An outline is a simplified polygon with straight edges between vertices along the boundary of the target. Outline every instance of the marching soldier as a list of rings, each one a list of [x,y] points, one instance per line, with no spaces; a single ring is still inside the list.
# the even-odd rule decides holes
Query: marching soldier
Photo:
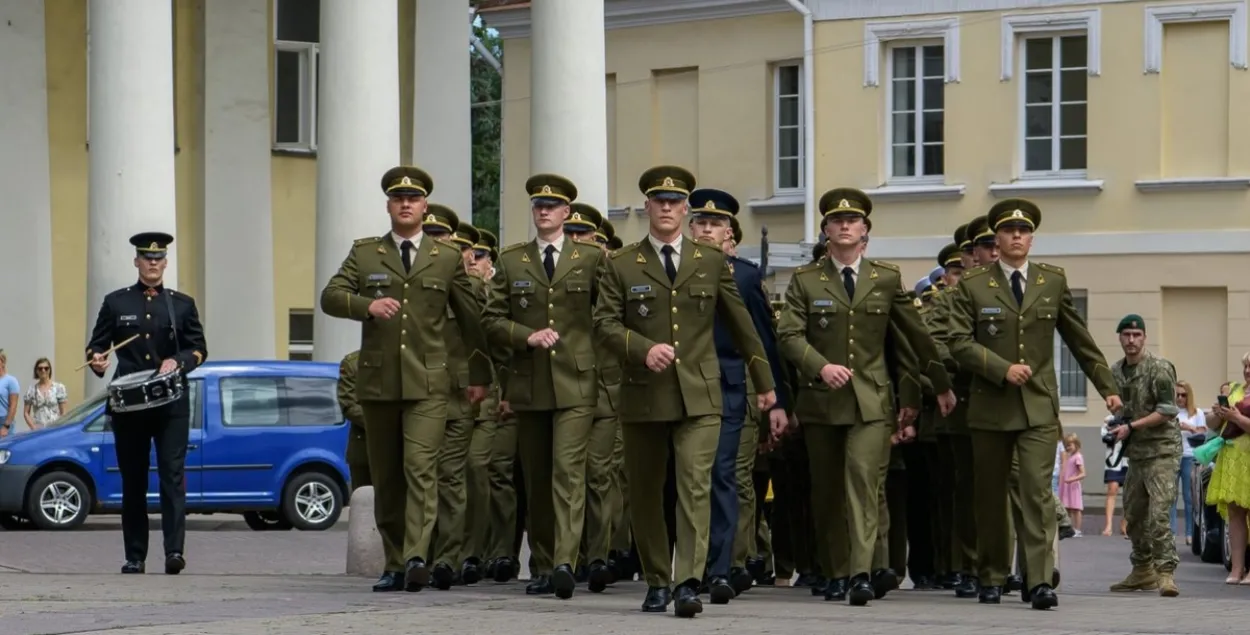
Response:
[[[638,570],[637,557],[632,548],[633,539],[629,521],[628,496],[628,485],[624,463],[624,445],[621,427],[618,418],[611,456],[611,469],[613,478],[610,500],[612,504],[612,527],[608,566],[613,580],[633,580]],[[623,242],[616,232],[613,224],[605,219],[601,225],[600,232],[596,234],[596,241],[602,243],[609,254],[623,247]],[[619,408],[619,378],[615,396],[612,400],[615,415]],[[605,373],[611,373],[601,370],[601,382]]]
[[[125,553],[124,574],[144,573],[148,547],[147,497],[151,450],[155,444],[166,574],[177,574],[185,568],[185,464],[190,417],[185,375],[203,363],[208,353],[194,298],[163,286],[168,245],[175,239],[162,231],[135,234],[130,241],[136,248],[134,264],[140,275],[136,284],[110,293],[104,298],[85,355],[95,375],[102,378],[111,364],[109,355],[115,345],[118,362],[116,376],[152,370],[161,375],[177,371],[184,395],[166,406],[116,413],[109,404],[106,409],[113,418],[113,434],[122,483],[122,528]],[[126,347],[121,343],[137,338]]]
[[[352,490],[372,485],[370,477],[365,431],[364,415],[356,394],[356,378],[359,354],[358,350],[347,354],[340,363],[339,378],[337,385],[337,397],[340,408],[344,416],[350,423],[350,427],[345,459],[348,464]]]
[[[466,464],[465,559],[461,572],[461,580],[466,584],[472,584],[484,575],[494,577],[484,559],[490,552],[489,543],[492,497],[490,466],[493,460],[492,451],[498,423],[499,389],[497,379],[491,385],[486,398],[478,406]],[[468,273],[478,291],[480,300],[484,305],[488,290],[487,284],[493,271],[493,262],[497,255],[498,238],[492,232],[478,227],[479,238],[472,250],[472,257],[467,264]],[[494,359],[497,366],[507,361],[504,357]],[[496,351],[492,350],[492,358],[497,357]]]
[[[1024,546],[1026,565],[1023,599],[1040,611],[1059,605],[1052,586],[1054,529],[1051,482],[1054,466],[1054,447],[1059,436],[1058,399],[1054,384],[1053,337],[1057,330],[1113,413],[1122,407],[1109,367],[1073,305],[1063,269],[1027,260],[1033,234],[1042,219],[1039,208],[1027,200],[1009,199],[996,204],[986,216],[986,224],[995,236],[1000,258],[997,265],[981,266],[965,274],[952,300],[950,352],[956,361],[976,374],[968,414],[973,446],[980,574],[982,603],[999,603],[1010,565],[1006,478],[1014,456],[1019,462],[1018,492],[1022,521],[1016,528]]]
[[[467,398],[480,403],[491,380],[491,367],[479,321],[479,306],[455,243],[423,233],[423,222],[451,231],[452,227],[442,219],[426,213],[433,180],[420,168],[402,166],[386,171],[381,180],[392,228],[386,235],[356,240],[342,265],[321,293],[320,306],[328,315],[362,322],[357,391],[368,428],[366,436],[371,475],[376,492],[376,521],[386,557],[385,571],[374,587],[374,591],[418,591],[429,584],[431,573],[426,563],[437,512],[437,462],[444,435],[451,385],[444,331],[448,306],[456,317],[469,354]]]
[[[530,594],[554,593],[563,600],[571,597],[577,583],[574,574],[585,517],[586,453],[599,394],[592,317],[597,270],[605,256],[597,244],[566,238],[562,227],[567,223],[588,225],[569,208],[577,193],[575,185],[565,177],[541,173],[527,180],[537,238],[502,249],[482,323],[494,344],[513,352],[505,383],[505,398],[518,417],[518,441],[527,495],[528,538],[537,569],[526,591]]]
[[[642,610],[663,613],[672,599],[677,617],[692,617],[703,610],[697,593],[706,563],[712,467],[716,458],[723,405],[719,365],[712,333],[716,316],[724,318],[759,390],[761,410],[771,409],[775,401],[774,385],[766,354],[733,279],[732,267],[719,247],[684,239],[681,232],[689,207],[686,200],[695,182],[694,175],[679,167],[663,166],[645,171],[638,184],[646,199],[650,230],[646,239],[613,253],[602,274],[595,316],[596,329],[607,345],[623,357],[620,418],[624,436],[632,523],[649,589]],[[669,556],[662,497],[670,439],[673,445],[678,498],[676,559]],[[678,584],[675,593],[668,587],[673,580]]]

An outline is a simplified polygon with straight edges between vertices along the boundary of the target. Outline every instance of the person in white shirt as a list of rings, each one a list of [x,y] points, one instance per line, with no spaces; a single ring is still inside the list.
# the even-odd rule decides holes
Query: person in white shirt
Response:
[[[1112,527],[1117,495],[1124,482],[1127,472],[1129,463],[1123,452],[1123,443],[1118,441],[1113,445],[1105,445],[1104,474],[1104,482],[1106,486],[1106,501],[1105,524],[1102,536],[1112,536]],[[1114,416],[1109,415],[1104,420],[1100,435],[1105,438],[1108,433],[1107,424],[1114,420]],[[1120,534],[1127,539],[1125,520],[1121,517],[1120,528]]]
[[[1175,395],[1176,404],[1180,411],[1177,418],[1181,429],[1183,454],[1180,464],[1179,476],[1181,484],[1181,497],[1185,510],[1185,541],[1187,545],[1191,543],[1194,530],[1192,514],[1190,510],[1193,493],[1192,486],[1192,472],[1194,460],[1194,443],[1201,445],[1207,431],[1204,412],[1196,407],[1191,399],[1192,389],[1188,382],[1181,381],[1177,383]],[[1171,525],[1173,532],[1177,534],[1176,509],[1174,505],[1171,516]]]

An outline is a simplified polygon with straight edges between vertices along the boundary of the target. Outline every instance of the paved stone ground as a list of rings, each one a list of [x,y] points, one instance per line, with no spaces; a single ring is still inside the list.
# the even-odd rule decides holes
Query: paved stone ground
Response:
[[[815,600],[806,589],[754,589],[725,608],[708,605],[703,616],[691,621],[637,612],[645,588],[638,582],[622,584],[599,596],[580,591],[571,601],[526,597],[521,584],[487,584],[445,592],[375,594],[368,591],[372,580],[343,576],[346,522],[326,532],[251,532],[234,516],[192,517],[188,539],[189,569],[177,578],[155,574],[122,577],[114,573],[121,562],[117,519],[94,519],[82,530],[68,533],[0,532],[0,635],[100,633],[239,635],[300,635],[393,632],[460,632],[476,634],[635,633],[651,630],[669,633],[829,633],[851,628],[880,634],[971,635],[1024,634],[1243,634],[1250,623],[1250,588],[1225,586],[1222,566],[1201,564],[1185,548],[1178,576],[1183,596],[1165,601],[1152,594],[1111,595],[1104,589],[1126,572],[1127,540],[1094,536],[1063,541],[1061,607],[1047,614],[1032,611],[1012,596],[996,607],[983,607],[942,592],[899,591],[865,609]],[[153,522],[153,552],[159,553],[159,532]]]

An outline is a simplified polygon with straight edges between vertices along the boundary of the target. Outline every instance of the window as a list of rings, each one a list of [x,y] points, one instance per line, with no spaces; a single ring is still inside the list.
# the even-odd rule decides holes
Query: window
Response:
[[[889,113],[889,173],[892,180],[923,180],[927,177],[936,177],[939,182],[944,172],[944,90],[946,71],[944,48],[941,44],[909,45],[892,47],[888,54],[890,84],[888,101]]]
[[[340,423],[344,420],[337,398],[337,379],[309,377],[289,377],[284,380],[285,385],[284,406],[287,412],[288,425],[298,426],[303,425],[328,425]]]
[[[1087,404],[1087,379],[1076,359],[1057,331],[1054,338],[1054,354],[1057,384],[1059,388],[1061,408],[1085,409]],[[1073,302],[1083,322],[1088,320],[1088,299],[1086,293],[1080,290],[1073,290]]]
[[[314,339],[313,312],[307,309],[292,309],[289,313],[288,360],[312,361]]]
[[[312,151],[316,149],[316,126],[319,89],[319,0],[275,0],[274,148]]]
[[[774,136],[774,189],[778,192],[791,192],[804,188],[804,114],[802,88],[802,65],[797,63],[787,63],[776,66],[774,74],[774,117],[775,121]]]
[[[333,378],[315,377],[235,377],[221,379],[222,425],[234,427],[313,426],[337,425],[344,421],[337,400],[337,380]]]
[[[1023,116],[1024,172],[1043,175],[1083,175],[1087,166],[1087,125],[1088,39],[1087,34],[1032,37],[1023,40],[1024,83]]]

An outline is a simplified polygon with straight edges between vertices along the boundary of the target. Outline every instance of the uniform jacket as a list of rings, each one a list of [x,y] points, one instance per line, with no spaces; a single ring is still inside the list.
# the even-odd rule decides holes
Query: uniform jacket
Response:
[[[122,376],[136,372],[156,370],[164,359],[175,359],[183,376],[193,370],[208,358],[203,329],[194,299],[187,295],[160,285],[154,288],[155,294],[146,293],[147,288],[141,281],[136,284],[107,294],[101,306],[85,353],[88,360],[96,353],[101,353],[135,335],[139,337],[113,353],[115,376]],[[173,316],[169,311],[166,295],[172,304]],[[102,378],[104,373],[95,373]]]
[[[491,368],[480,323],[479,305],[463,266],[459,247],[447,240],[426,235],[422,236],[410,272],[405,272],[399,251],[388,235],[356,240],[347,257],[320,295],[321,309],[330,316],[362,321],[362,344],[360,349],[357,393],[360,401],[410,401],[450,395],[452,383],[449,357],[444,332],[448,306],[459,320],[469,354],[469,383],[474,386],[488,386],[491,380]],[[391,297],[401,303],[400,313],[387,320],[371,318],[367,310],[373,299]]]
[[[363,429],[365,424],[363,410],[357,399],[356,377],[358,368],[359,351],[353,351],[345,356],[340,364],[337,388],[337,399],[343,415],[351,424],[355,428]]]
[[[1123,402],[1121,414],[1132,420],[1139,419],[1156,412],[1168,419],[1164,423],[1134,430],[1125,446],[1125,454],[1131,461],[1162,457],[1179,457],[1182,453],[1182,439],[1177,417],[1179,409],[1175,403],[1175,392],[1177,380],[1174,365],[1168,360],[1146,352],[1136,365],[1130,366],[1123,357],[1112,365],[1112,373]]]
[[[867,258],[862,258],[854,298],[848,298],[840,276],[829,257],[797,269],[787,290],[779,331],[781,353],[793,362],[811,390],[824,394],[823,407],[812,408],[822,416],[809,422],[847,426],[859,422],[875,422],[893,418],[895,395],[888,368],[891,354],[898,356],[899,394],[903,407],[920,408],[921,375],[928,378],[936,394],[944,393],[951,386],[936,349],[909,294],[904,291],[897,265]],[[835,391],[819,380],[821,368],[830,363],[846,366],[854,371],[850,383]],[[896,340],[892,353],[886,347],[887,333],[893,330]]]
[[[512,245],[501,250],[482,321],[492,344],[511,352],[503,385],[505,399],[515,411],[544,411],[596,405],[599,397],[596,364],[597,358],[593,333],[593,315],[598,270],[603,261],[604,251],[595,243],[577,241],[567,236],[551,279],[546,278],[536,240]],[[561,337],[552,349],[532,349],[526,341],[531,334],[545,328],[553,328]]]
[[[601,274],[600,295],[595,312],[595,325],[601,341],[622,356],[624,367],[619,416],[622,423],[680,421],[686,418],[722,414],[721,371],[713,334],[716,317],[722,317],[744,359],[757,391],[773,391],[775,386],[768,358],[721,249],[682,238],[680,263],[673,281],[665,274],[662,258],[647,239],[613,252]],[[648,352],[657,343],[670,343],[677,353],[674,362],[661,373],[652,372],[645,363]]]
[[[1030,262],[1023,302],[1017,305],[1002,267],[997,263],[968,270],[950,299],[948,344],[952,356],[961,368],[974,374],[970,388],[968,424],[971,429],[1009,431],[1059,424],[1059,395],[1054,364],[1054,334],[1058,332],[1086,375],[1104,398],[1117,392],[1108,364],[1075,308],[1063,269],[1046,263]],[[1027,364],[1032,370],[1032,378],[1019,388],[1005,381],[1010,365]]]
[[[958,285],[943,288],[935,297],[928,315],[928,324],[931,336],[952,378],[952,385],[957,401],[955,409],[944,418],[939,415],[936,419],[936,426],[939,434],[950,434],[967,435],[969,430],[967,422],[968,406],[974,374],[962,368],[950,353],[949,342],[949,315],[953,297]]]
[[[752,262],[733,256],[727,256],[736,285],[767,355],[777,392],[777,408],[789,411],[786,391],[778,389],[785,385],[782,366],[777,352],[776,339],[769,299],[765,296],[763,277],[760,268]],[[752,384],[749,389],[744,359],[735,344],[731,331],[723,318],[718,317],[715,321],[714,335],[717,354],[720,364],[722,389],[727,393],[739,393],[744,398],[755,390]]]
[[[469,401],[465,391],[470,385],[469,358],[471,353],[465,340],[459,320],[449,306],[446,311],[447,317],[444,328],[444,340],[447,347],[451,387],[448,404],[447,420],[476,420],[479,413],[481,404],[474,404]],[[479,278],[470,276],[469,280],[475,299],[479,301],[479,308],[484,298],[482,290],[484,282]]]

